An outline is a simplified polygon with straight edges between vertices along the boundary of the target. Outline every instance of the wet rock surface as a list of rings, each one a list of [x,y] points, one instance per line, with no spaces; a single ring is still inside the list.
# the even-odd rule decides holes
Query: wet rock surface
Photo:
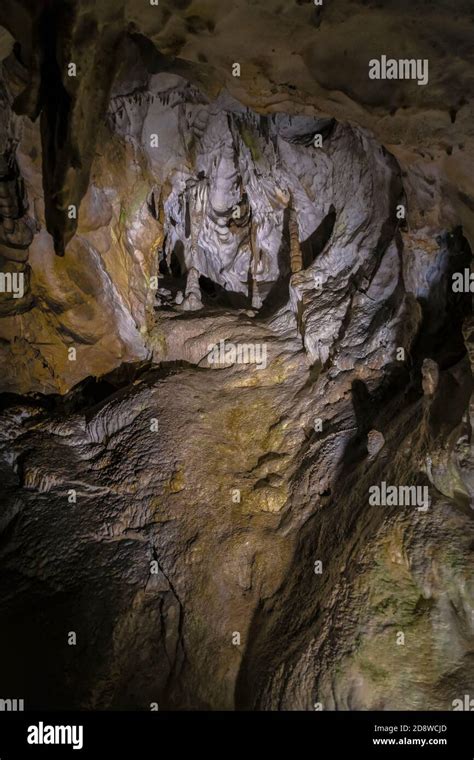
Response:
[[[22,283],[23,293],[0,292],[0,466],[2,494],[0,545],[1,669],[5,693],[21,693],[28,705],[49,708],[217,709],[302,710],[447,709],[473,685],[474,601],[472,537],[472,294],[452,289],[453,275],[470,271],[473,241],[470,100],[460,101],[472,74],[470,56],[457,74],[450,64],[444,78],[445,49],[432,56],[432,87],[425,94],[409,85],[370,88],[356,43],[363,28],[367,57],[383,24],[396,28],[399,9],[362,3],[328,5],[321,11],[306,3],[277,11],[277,4],[243,3],[229,12],[211,2],[195,13],[192,2],[137,11],[133,3],[63,4],[61,20],[63,48],[54,55],[32,31],[49,20],[26,2],[8,1],[8,28],[21,48],[2,35],[0,96],[0,269],[3,283]],[[234,58],[246,64],[235,81],[224,51],[235,24],[247,29],[246,13],[252,13],[252,36],[239,35]],[[464,50],[469,6],[461,2],[445,33]],[[257,28],[265,28],[275,56],[245,55]],[[429,57],[444,5],[439,2],[423,37]],[[352,61],[352,73],[341,82],[335,49]],[[80,81],[68,81],[65,66],[75,58]],[[58,109],[45,82],[62,92]],[[417,27],[406,36],[408,48],[421,36]],[[418,2],[405,11],[421,24]],[[295,51],[288,51],[289,20]]]

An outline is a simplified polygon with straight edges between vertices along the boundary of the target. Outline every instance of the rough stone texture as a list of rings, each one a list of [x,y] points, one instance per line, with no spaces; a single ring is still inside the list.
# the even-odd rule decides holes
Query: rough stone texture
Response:
[[[81,205],[78,231],[68,249],[68,258],[60,259],[54,256],[52,239],[46,230],[43,199],[40,140],[37,127],[26,119],[14,123],[18,133],[17,158],[31,217],[25,222],[33,231],[25,257],[18,255],[23,251],[5,246],[0,249],[4,262],[2,272],[14,267],[28,273],[28,285],[23,299],[13,299],[10,294],[1,294],[4,318],[0,320],[1,352],[3,357],[2,390],[54,392],[66,390],[89,374],[100,375],[124,361],[145,359],[149,352],[142,340],[153,311],[154,291],[150,287],[150,278],[157,275],[155,246],[162,236],[161,226],[149,213],[146,200],[150,182],[134,159],[133,152],[127,145],[116,143],[107,134],[102,154],[97,154],[93,164],[90,185]],[[5,77],[12,88],[17,87],[16,70],[10,58],[4,65]],[[67,350],[73,346],[76,350],[76,361],[70,361]],[[14,129],[9,121],[4,134],[10,135]]]
[[[66,206],[84,195],[100,116],[105,112],[113,75],[126,57],[125,29],[139,39],[154,71],[171,71],[185,76],[213,96],[224,86],[234,97],[257,110],[327,115],[350,120],[373,129],[380,142],[394,149],[416,175],[439,173],[458,215],[463,215],[473,245],[473,214],[466,197],[472,196],[473,129],[472,98],[472,9],[470,0],[458,0],[454,10],[450,0],[433,0],[428,7],[423,0],[390,0],[382,5],[370,0],[339,0],[315,8],[310,0],[282,3],[278,0],[245,0],[225,5],[219,0],[172,2],[163,1],[156,6],[131,0],[101,0],[100,6],[88,0],[52,2],[47,7],[29,0],[5,0],[0,11],[0,22],[20,42],[30,81],[18,100],[17,109],[32,116],[43,113],[44,144],[54,139],[55,111],[44,96],[49,75],[72,107],[58,110],[71,139],[65,146],[64,161],[58,161],[49,215],[50,230],[60,251],[74,231],[74,222],[67,219]],[[420,87],[412,82],[375,82],[368,79],[368,61],[383,54],[399,58],[401,50],[404,56],[430,59],[430,87]],[[67,76],[66,63],[74,59],[83,77],[77,80]],[[232,63],[241,63],[241,77],[232,77]],[[55,64],[48,56],[56,43],[60,50]],[[52,72],[42,65],[44,54]],[[76,165],[78,155],[81,160],[80,172]]]
[[[453,293],[451,274],[469,269],[474,241],[472,173],[472,48],[469,44],[470,3],[444,3],[420,3],[326,2],[321,10],[306,2],[183,2],[152,7],[135,3],[65,3],[56,18],[64,41],[54,53],[57,27],[43,31],[56,9],[23,0],[3,0],[0,19],[21,46],[19,52],[2,33],[0,148],[0,271],[27,273],[24,300],[0,295],[0,472],[3,485],[0,544],[1,668],[5,694],[22,693],[28,706],[76,708],[202,709],[449,709],[474,683],[473,459],[472,306],[470,293]],[[430,87],[369,82],[366,74],[369,57],[400,51],[430,57]],[[429,507],[373,506],[369,488],[382,483],[428,489]],[[73,56],[83,77],[69,83],[64,66]],[[70,203],[80,206],[76,221],[65,213]],[[68,631],[77,631],[78,646],[67,646]],[[233,62],[241,62],[241,78],[232,78]],[[66,136],[53,157],[61,126]],[[62,96],[56,114],[52,92]],[[242,360],[231,350],[246,347]]]

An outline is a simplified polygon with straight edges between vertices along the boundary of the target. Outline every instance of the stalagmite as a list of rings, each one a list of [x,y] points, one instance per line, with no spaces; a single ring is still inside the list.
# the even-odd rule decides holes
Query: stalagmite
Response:
[[[427,396],[433,396],[436,392],[439,381],[439,367],[436,362],[429,358],[425,358],[422,367],[422,383],[424,394]]]
[[[184,301],[182,304],[182,309],[186,311],[195,311],[199,310],[203,307],[199,282],[199,273],[197,269],[192,266],[188,271]]]
[[[367,448],[369,459],[374,459],[384,446],[385,444],[385,440],[383,434],[379,431],[374,429],[369,431],[368,436],[367,444]]]

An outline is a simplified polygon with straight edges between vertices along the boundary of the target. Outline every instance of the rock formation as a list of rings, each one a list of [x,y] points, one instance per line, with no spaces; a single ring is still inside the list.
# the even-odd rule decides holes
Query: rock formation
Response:
[[[216,1],[149,4],[122,0],[39,3],[5,0],[0,11],[0,285],[0,471],[3,484],[0,537],[1,688],[45,709],[149,709],[304,710],[447,709],[474,684],[473,425],[472,292],[452,290],[453,274],[469,272],[474,241],[472,13],[469,2],[435,1],[428,20],[423,2],[313,2],[244,1],[228,9]],[[368,59],[399,52],[402,34],[407,55],[430,59],[430,84],[369,80]]]

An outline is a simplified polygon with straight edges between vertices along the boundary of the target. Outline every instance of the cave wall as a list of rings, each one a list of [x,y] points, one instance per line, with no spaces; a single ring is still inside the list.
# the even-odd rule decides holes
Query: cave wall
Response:
[[[472,307],[470,293],[453,294],[451,275],[470,266],[473,240],[471,3],[465,2],[424,3],[328,2],[319,10],[310,2],[172,3],[62,3],[5,0],[0,11],[2,58],[0,136],[0,270],[27,274],[24,298],[0,300],[1,413],[0,466],[4,491],[0,543],[1,651],[14,639],[22,645],[1,664],[5,683],[13,694],[20,684],[27,703],[44,707],[146,709],[156,700],[162,709],[446,709],[473,684],[472,431]],[[430,59],[430,86],[369,84],[366,59],[402,49],[416,51]],[[368,488],[381,480],[429,489],[429,511],[368,505]],[[234,362],[218,367],[209,362],[210,347],[221,342],[266,346],[265,366]],[[66,73],[71,57],[79,66],[77,82]],[[78,632],[78,649],[65,645],[70,629]],[[231,75],[234,62],[241,62],[241,77]]]

